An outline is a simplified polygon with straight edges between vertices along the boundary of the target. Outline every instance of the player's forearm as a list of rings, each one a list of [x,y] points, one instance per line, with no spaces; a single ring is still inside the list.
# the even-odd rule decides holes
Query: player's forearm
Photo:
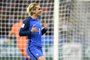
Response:
[[[42,31],[42,35],[45,34],[48,28],[48,24],[47,23],[43,23],[42,26],[43,26]]]
[[[42,35],[46,33],[47,31],[48,30],[44,28],[41,30],[42,34]]]

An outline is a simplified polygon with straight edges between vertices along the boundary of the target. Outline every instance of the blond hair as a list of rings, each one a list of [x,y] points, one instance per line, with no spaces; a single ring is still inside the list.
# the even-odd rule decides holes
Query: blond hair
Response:
[[[40,5],[36,3],[32,3],[28,5],[30,6],[27,7],[27,12],[30,17],[32,15],[34,10],[35,10],[37,5]]]

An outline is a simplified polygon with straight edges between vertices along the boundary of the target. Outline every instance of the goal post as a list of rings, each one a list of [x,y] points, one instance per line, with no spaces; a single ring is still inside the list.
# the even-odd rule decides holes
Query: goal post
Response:
[[[54,17],[53,15],[54,19],[54,60],[58,60],[59,55],[58,50],[58,43],[59,39],[58,41],[59,37],[59,0],[54,0]]]

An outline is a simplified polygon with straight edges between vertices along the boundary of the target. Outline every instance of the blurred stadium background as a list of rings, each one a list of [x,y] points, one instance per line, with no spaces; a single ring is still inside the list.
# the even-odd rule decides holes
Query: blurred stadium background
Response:
[[[59,25],[58,23],[59,28],[57,29],[59,29],[58,34],[59,32],[58,45],[58,58],[55,60],[90,60],[90,29],[90,0],[58,0],[59,2],[59,7],[56,8],[59,8]],[[36,2],[40,4],[43,8],[44,12],[41,17],[42,22],[45,22],[49,24],[49,28],[46,34],[47,35],[42,36],[43,49],[46,60],[53,60],[54,56],[55,57],[53,52],[54,52],[54,21],[54,16],[55,18],[54,11],[54,2],[57,0],[0,0],[0,60],[22,60],[22,58],[24,58],[19,51],[16,44],[16,40],[15,36],[14,38],[9,37],[9,31],[11,30],[11,26],[16,22],[21,19],[22,20],[24,20],[27,15],[26,13],[26,9],[27,5],[31,3],[32,2]]]

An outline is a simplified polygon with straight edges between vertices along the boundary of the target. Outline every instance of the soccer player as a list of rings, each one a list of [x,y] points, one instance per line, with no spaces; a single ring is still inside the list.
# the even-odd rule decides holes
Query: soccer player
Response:
[[[30,57],[32,60],[45,60],[45,57],[43,55],[42,48],[41,35],[44,35],[42,34],[46,33],[48,26],[46,23],[44,23],[42,28],[41,24],[40,17],[42,10],[39,4],[35,3],[31,3],[27,8],[27,11],[29,15],[30,16],[26,17],[27,18],[23,21],[23,25],[21,26],[20,33],[19,31],[20,36],[28,36],[28,44],[26,49],[27,53]]]
[[[16,37],[17,46],[20,51],[22,55],[22,56],[26,57],[26,60],[28,60],[28,56],[26,52],[26,47],[28,40],[26,36],[20,37],[19,35],[19,31],[21,27],[22,23],[23,24],[22,20],[19,20],[14,24],[13,25],[11,28],[11,31],[9,32],[9,36],[14,37]],[[22,41],[22,39],[23,39],[23,40]],[[25,60],[25,59],[24,58],[24,60]]]

